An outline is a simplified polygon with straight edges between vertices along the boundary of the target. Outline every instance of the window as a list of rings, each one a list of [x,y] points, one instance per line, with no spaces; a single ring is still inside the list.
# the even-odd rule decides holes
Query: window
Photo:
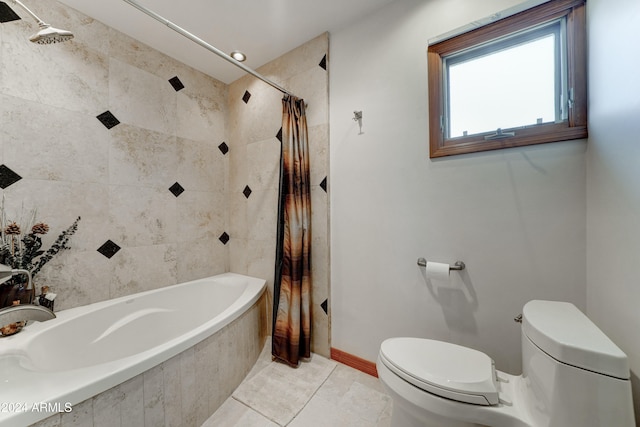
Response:
[[[430,157],[436,157],[581,138],[587,137],[586,108],[585,13],[583,0],[554,0],[460,35],[452,37],[428,47],[430,130]]]

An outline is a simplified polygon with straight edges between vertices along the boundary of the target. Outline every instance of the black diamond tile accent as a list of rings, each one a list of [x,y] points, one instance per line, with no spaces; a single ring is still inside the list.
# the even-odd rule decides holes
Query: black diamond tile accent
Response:
[[[219,238],[220,241],[225,245],[227,244],[230,239],[230,236],[225,232],[223,232],[223,233]]]
[[[220,151],[221,151],[223,155],[226,155],[229,150],[229,149],[228,145],[224,142],[218,146],[218,147]]]
[[[176,92],[181,90],[184,89],[185,86],[184,85],[177,76],[174,77],[170,79],[169,78],[169,82],[175,90]]]
[[[328,299],[325,299],[325,300],[321,305],[322,308],[326,315],[327,313],[328,315]]]
[[[248,185],[244,188],[243,193],[247,199],[251,195],[252,191]]]
[[[281,127],[278,132],[276,136],[277,139],[282,143],[283,130],[282,127]]]
[[[246,105],[248,103],[251,96],[251,94],[247,91],[246,90],[242,98]]]
[[[326,53],[320,62],[319,65],[319,66],[325,70],[327,69],[326,66],[326,59],[327,61]]]
[[[319,184],[322,189],[326,192],[327,192],[327,177],[325,177],[320,184]]]
[[[110,129],[114,127],[120,123],[118,119],[109,111],[108,110],[103,113],[97,116],[97,119],[108,129]]]
[[[110,259],[113,256],[122,248],[116,244],[112,241],[111,240],[107,240],[101,247],[96,250],[106,257]]]
[[[177,182],[176,181],[169,189],[169,190],[176,198],[186,190]]]
[[[22,19],[4,2],[0,2],[0,23],[3,23],[17,20]]]
[[[0,165],[0,188],[4,189],[8,187],[23,178],[22,177],[3,164],[4,165]]]

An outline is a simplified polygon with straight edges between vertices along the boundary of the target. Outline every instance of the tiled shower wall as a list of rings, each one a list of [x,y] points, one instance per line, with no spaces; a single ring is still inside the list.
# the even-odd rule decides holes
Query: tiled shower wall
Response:
[[[226,195],[228,158],[225,147],[228,86],[188,67],[76,11],[51,0],[37,0],[28,6],[60,28],[68,28],[76,34],[72,42],[40,46],[27,41],[38,26],[28,18],[0,24],[0,165],[0,186],[8,218],[24,225],[28,211],[36,207],[38,220],[48,223],[51,230],[45,237],[45,248],[80,215],[79,231],[70,239],[72,249],[58,255],[36,277],[36,286],[49,285],[58,295],[55,309],[64,309],[228,271],[227,218],[229,206]]]
[[[268,296],[272,302],[276,238],[280,151],[280,133],[282,122],[282,93],[251,76],[246,76],[231,84],[229,90],[230,186],[230,270],[268,279]],[[329,128],[328,105],[328,59],[329,35],[325,33],[258,69],[260,73],[305,100],[310,148],[312,212],[312,351],[329,357],[329,273],[328,198],[327,189]]]
[[[36,277],[36,286],[49,285],[58,295],[56,309],[64,309],[228,271],[268,278],[270,305],[273,291],[281,114],[281,93],[252,77],[244,77],[228,86],[162,54],[54,0],[40,0],[30,5],[36,14],[76,34],[72,42],[42,46],[27,41],[38,27],[27,19],[0,23],[0,166],[0,185],[8,218],[24,224],[29,210],[38,209],[38,220],[48,223],[52,231],[44,238],[45,248],[80,215],[79,231],[70,240],[71,250],[59,254]],[[329,296],[327,175],[328,171],[328,34],[321,35],[258,70],[306,100],[310,142],[313,216],[313,351],[329,356]]]

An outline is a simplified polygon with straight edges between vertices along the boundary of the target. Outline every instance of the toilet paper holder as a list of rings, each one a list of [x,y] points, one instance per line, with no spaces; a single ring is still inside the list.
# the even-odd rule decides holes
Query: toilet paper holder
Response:
[[[466,268],[465,263],[461,261],[458,261],[453,264],[449,266],[449,270],[454,270],[458,271],[463,270]],[[426,267],[428,261],[424,258],[418,258],[417,263],[418,265],[422,267]]]

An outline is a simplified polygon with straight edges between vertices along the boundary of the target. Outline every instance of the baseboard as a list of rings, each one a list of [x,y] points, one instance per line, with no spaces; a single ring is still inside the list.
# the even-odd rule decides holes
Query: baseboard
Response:
[[[361,358],[357,356],[348,353],[335,348],[331,348],[330,351],[331,359],[375,377],[378,377],[377,371],[375,363]]]

